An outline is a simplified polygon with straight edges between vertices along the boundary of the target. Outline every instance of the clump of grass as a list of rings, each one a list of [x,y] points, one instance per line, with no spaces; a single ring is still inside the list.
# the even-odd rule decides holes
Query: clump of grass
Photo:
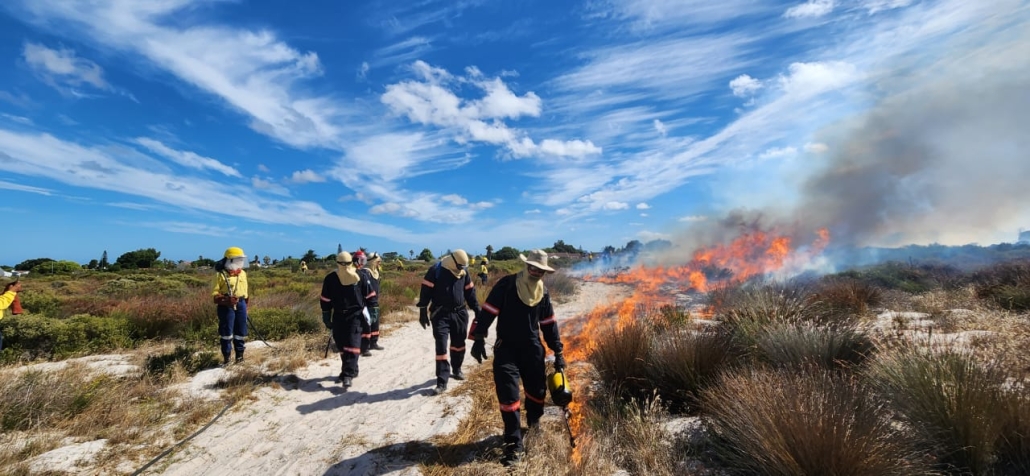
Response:
[[[594,345],[587,357],[589,362],[594,366],[600,377],[607,385],[628,397],[645,398],[652,393],[653,389],[647,377],[648,370],[652,365],[652,355],[653,327],[646,319],[638,319],[620,327],[612,328],[596,337],[593,341]]]
[[[566,273],[562,271],[546,274],[543,279],[546,287],[552,298],[559,302],[563,302],[575,294],[578,288],[578,282]]]
[[[661,422],[669,416],[660,397],[653,394],[648,399],[640,401],[633,399],[626,401],[619,394],[611,392],[600,392],[591,400],[588,408],[591,434],[596,443],[604,447],[608,458],[618,467],[634,474],[674,475],[677,460],[675,449],[671,436]]]
[[[174,364],[178,364],[180,368],[190,375],[209,368],[217,367],[221,361],[214,351],[197,351],[193,345],[185,344],[179,344],[171,352],[148,356],[144,365],[145,373],[155,378],[167,378]]]
[[[1002,385],[1006,378],[1001,368],[993,362],[984,363],[968,352],[950,348],[930,349],[913,346],[898,347],[877,359],[870,369],[871,380],[882,396],[892,404],[900,419],[910,427],[924,448],[933,448],[944,470],[977,474],[990,474],[1001,462],[998,457],[999,446],[1006,438],[1006,423],[1014,418],[1005,411],[1009,408]]]
[[[754,372],[727,375],[704,398],[706,421],[711,431],[714,451],[721,465],[735,474],[754,474],[777,475],[802,474],[867,475],[871,474],[894,475],[927,474],[926,464],[911,458],[913,450],[890,422],[885,408],[870,397],[869,392],[857,379],[837,373],[820,370],[807,373],[759,370]]]
[[[724,327],[728,329],[746,346],[753,347],[766,327],[773,323],[793,323],[817,320],[816,308],[808,297],[808,288],[802,284],[789,282],[766,285],[758,284],[750,284],[718,292],[719,305],[715,307],[716,319],[722,322]]]
[[[656,389],[672,411],[679,413],[691,413],[696,411],[699,398],[704,390],[714,383],[722,373],[731,370],[742,363],[746,353],[737,343],[729,333],[719,330],[703,330],[696,332],[681,332],[662,335],[653,340],[653,360],[662,364],[647,366],[645,374],[648,380],[648,387]]]
[[[1006,309],[1020,311],[1030,310],[1030,259],[1018,261],[999,263],[975,272],[971,277],[975,291],[975,295],[980,299],[986,300]]]
[[[829,322],[852,323],[868,312],[870,308],[880,304],[882,297],[882,290],[866,282],[851,278],[837,278],[829,278],[819,282],[814,291],[809,298],[817,308],[821,321]]]
[[[827,369],[850,368],[862,363],[874,351],[874,344],[869,336],[853,327],[843,325],[819,326],[809,323],[776,323],[768,326],[756,341],[759,358],[777,368],[800,369],[813,365]]]

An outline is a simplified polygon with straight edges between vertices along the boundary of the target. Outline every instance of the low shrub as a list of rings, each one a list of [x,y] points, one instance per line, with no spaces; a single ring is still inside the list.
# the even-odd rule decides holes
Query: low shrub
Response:
[[[164,378],[168,373],[174,364],[178,364],[186,372],[191,375],[205,369],[217,367],[221,361],[214,351],[198,351],[194,346],[179,344],[170,352],[162,354],[148,356],[144,366],[146,374],[156,378]]]
[[[868,312],[870,308],[880,304],[882,297],[882,290],[866,282],[850,278],[829,278],[818,283],[809,298],[815,307],[820,321],[826,322],[852,323]]]
[[[43,288],[35,286],[29,287],[25,285],[25,289],[19,293],[19,300],[26,313],[57,318],[61,317],[61,293],[53,288]]]
[[[712,436],[712,446],[719,463],[733,474],[765,475],[831,474],[840,476],[929,474],[927,464],[910,458],[914,449],[893,425],[885,408],[878,404],[858,379],[842,374],[818,370],[808,373],[760,370],[739,374],[727,374],[703,399],[705,419]]]
[[[131,329],[128,321],[115,317],[99,317],[87,315],[78,315],[65,319],[52,319],[36,314],[24,314],[0,320],[0,327],[4,336],[4,347],[0,357],[0,361],[7,362],[44,358],[49,359],[60,359],[82,354],[108,351],[132,346]]]
[[[569,298],[575,294],[578,288],[578,282],[566,273],[559,271],[558,272],[546,274],[543,279],[545,286],[552,298],[559,302]]]
[[[279,340],[292,335],[318,332],[325,328],[320,319],[302,311],[278,308],[257,308],[248,312],[252,325],[249,330],[251,339],[262,338],[266,340]]]
[[[677,455],[673,439],[662,423],[669,417],[660,397],[653,395],[648,400],[640,401],[633,399],[626,401],[616,393],[602,393],[591,399],[589,407],[591,426],[591,433],[602,438],[604,445],[610,452],[605,456],[629,474],[670,475],[676,474]]]
[[[593,340],[594,346],[588,353],[588,360],[593,364],[601,378],[613,391],[629,398],[645,399],[652,394],[654,389],[647,377],[648,368],[652,366],[651,348],[654,337],[650,325],[645,319],[633,320],[624,326],[613,328],[601,333]]]

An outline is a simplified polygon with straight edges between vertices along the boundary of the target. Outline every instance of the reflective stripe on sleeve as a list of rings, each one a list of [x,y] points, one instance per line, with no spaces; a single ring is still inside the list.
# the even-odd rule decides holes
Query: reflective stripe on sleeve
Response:
[[[424,279],[421,284],[430,288],[434,288],[436,284],[428,280]]]
[[[469,290],[474,288],[474,283],[471,281],[470,280],[469,284],[464,287],[465,290]]]
[[[466,346],[458,347],[451,346],[449,349],[454,352],[463,352],[466,350]]]
[[[551,324],[556,322],[556,319],[554,315],[553,315],[544,320],[541,320],[539,324],[544,325]]]
[[[369,299],[376,296],[377,295],[375,291],[372,291],[371,293],[366,296],[365,295],[365,299]]]
[[[495,316],[499,314],[499,309],[498,309],[489,303],[483,303],[481,308],[489,312]]]
[[[320,296],[320,300],[323,302],[331,302],[331,299],[328,298],[324,296]]]

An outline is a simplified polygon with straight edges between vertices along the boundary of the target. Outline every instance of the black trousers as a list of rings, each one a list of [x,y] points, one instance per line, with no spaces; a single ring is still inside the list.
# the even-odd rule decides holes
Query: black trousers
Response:
[[[370,324],[363,324],[361,346],[361,350],[364,351],[377,344],[379,338],[380,328],[380,308],[377,306],[369,306],[368,308],[370,315]]]
[[[355,378],[359,372],[358,361],[361,351],[361,345],[362,327],[364,323],[364,318],[360,312],[350,316],[341,318],[334,316],[332,330],[333,338],[337,345],[340,351],[342,362],[342,372],[343,376]]]
[[[543,414],[546,394],[546,383],[544,357],[544,349],[540,342],[515,343],[505,342],[499,339],[494,348],[494,380],[504,426],[503,440],[507,451],[519,451],[523,450],[520,422],[520,412],[519,383],[520,378],[526,395],[525,403],[528,426],[535,427]]]
[[[456,373],[461,369],[466,351],[465,342],[468,330],[468,314],[465,308],[455,310],[440,310],[433,315],[431,321],[435,343],[435,351],[437,384],[446,386],[452,371]]]

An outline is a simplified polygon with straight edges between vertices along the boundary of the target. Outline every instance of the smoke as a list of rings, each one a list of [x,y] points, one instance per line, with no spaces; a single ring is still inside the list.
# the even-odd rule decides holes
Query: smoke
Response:
[[[1026,34],[1020,41],[983,47],[926,70],[914,83],[897,77],[887,81],[900,91],[887,97],[860,117],[822,131],[821,140],[829,146],[828,162],[802,183],[800,199],[794,215],[805,222],[830,228],[835,245],[878,246],[936,243],[955,245],[1014,237],[1018,227],[1030,225],[1030,128],[1030,56],[1015,45],[1026,44]]]

